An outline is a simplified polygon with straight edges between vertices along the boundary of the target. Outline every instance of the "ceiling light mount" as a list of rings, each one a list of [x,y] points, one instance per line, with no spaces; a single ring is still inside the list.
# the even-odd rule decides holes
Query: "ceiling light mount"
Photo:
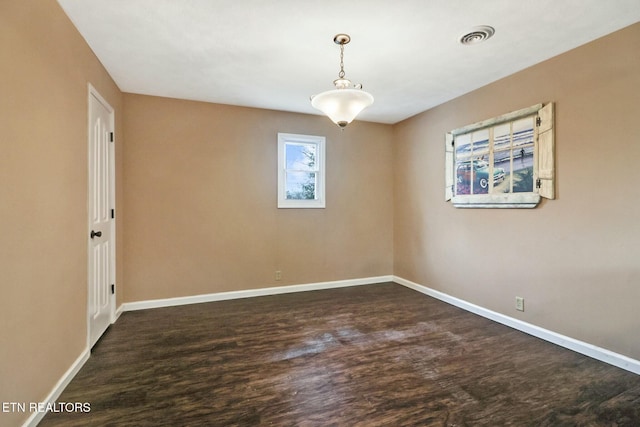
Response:
[[[344,45],[348,44],[351,40],[350,36],[346,34],[337,34],[334,38],[334,43],[338,44],[339,45]]]
[[[338,74],[338,78],[333,82],[336,89],[324,92],[311,97],[311,103],[313,107],[323,112],[335,123],[342,128],[346,127],[363,109],[371,105],[374,100],[372,95],[364,91],[361,84],[353,85],[351,81],[345,77],[344,64],[344,46],[352,40],[348,34],[337,34],[334,38],[334,42],[340,46],[340,70]]]
[[[487,40],[492,37],[495,33],[495,29],[490,26],[485,25],[474,27],[468,32],[460,36],[459,42],[464,45],[472,45],[481,43]]]

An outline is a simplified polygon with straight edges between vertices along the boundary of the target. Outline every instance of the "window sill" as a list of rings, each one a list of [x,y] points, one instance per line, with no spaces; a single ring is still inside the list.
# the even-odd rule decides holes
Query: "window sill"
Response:
[[[540,195],[535,193],[523,193],[519,194],[491,194],[469,195],[462,195],[454,196],[451,200],[453,204],[456,208],[534,208],[540,203]]]
[[[283,200],[278,200],[278,209],[286,208],[301,209],[321,209],[325,208],[325,204],[324,200],[320,199],[311,200],[309,199],[302,200],[292,199],[287,199]]]

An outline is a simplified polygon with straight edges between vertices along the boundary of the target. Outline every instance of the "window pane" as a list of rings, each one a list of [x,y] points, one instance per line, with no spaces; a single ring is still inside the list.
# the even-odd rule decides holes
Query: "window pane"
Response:
[[[484,194],[488,193],[490,168],[488,163],[489,155],[489,129],[483,129],[473,133],[472,138],[473,149],[472,147],[473,158],[471,170],[471,188],[472,194]]]
[[[472,194],[484,194],[488,193],[490,170],[489,163],[482,159],[473,159],[473,165],[472,172],[473,170],[472,181]]]
[[[494,127],[494,173],[494,182],[493,193],[509,193],[511,190],[511,175],[510,170],[511,152],[510,148],[511,144],[511,123],[505,123]]]
[[[534,124],[534,117],[529,117],[513,122],[513,145],[518,146],[526,144],[533,144]]]
[[[317,174],[312,172],[286,172],[286,199],[293,200],[311,200],[316,198],[316,182]]]
[[[455,138],[455,147],[456,145],[455,152],[456,158],[463,158],[471,156],[471,134],[463,134],[465,135],[460,135]]]
[[[488,160],[489,144],[489,129],[483,129],[473,133],[472,139],[473,147],[473,154],[474,158],[479,158],[484,160]]]
[[[513,150],[513,192],[533,192],[533,160],[534,146],[529,146]]]
[[[504,149],[510,146],[511,140],[511,127],[509,122],[505,124],[499,125],[494,127],[494,150]]]
[[[494,182],[493,193],[509,193],[511,190],[510,156],[510,150],[494,153],[494,163],[493,176]]]
[[[317,146],[313,144],[288,143],[286,146],[285,158],[286,158],[285,166],[288,170],[309,171],[316,171],[317,169],[316,154]]]
[[[456,159],[456,189],[455,194],[460,195],[471,194],[471,162],[468,160],[462,160]]]

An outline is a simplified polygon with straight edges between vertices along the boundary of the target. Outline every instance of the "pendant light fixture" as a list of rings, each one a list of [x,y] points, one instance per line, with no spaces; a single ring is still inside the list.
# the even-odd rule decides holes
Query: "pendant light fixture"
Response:
[[[311,97],[311,103],[313,107],[321,111],[329,117],[334,123],[343,128],[353,121],[360,112],[374,102],[373,96],[363,90],[361,84],[353,85],[351,81],[345,78],[344,63],[344,46],[350,42],[350,36],[346,34],[339,34],[334,37],[334,42],[340,46],[340,71],[337,79],[333,81],[336,89],[323,92],[317,95]]]

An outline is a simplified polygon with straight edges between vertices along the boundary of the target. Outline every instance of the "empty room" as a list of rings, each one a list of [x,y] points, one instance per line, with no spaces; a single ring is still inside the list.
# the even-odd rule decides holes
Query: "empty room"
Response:
[[[0,319],[0,426],[208,425],[213,426],[579,426],[640,426],[640,125],[640,4],[637,0],[525,1],[373,1],[330,4],[315,1],[3,0],[0,4]]]

